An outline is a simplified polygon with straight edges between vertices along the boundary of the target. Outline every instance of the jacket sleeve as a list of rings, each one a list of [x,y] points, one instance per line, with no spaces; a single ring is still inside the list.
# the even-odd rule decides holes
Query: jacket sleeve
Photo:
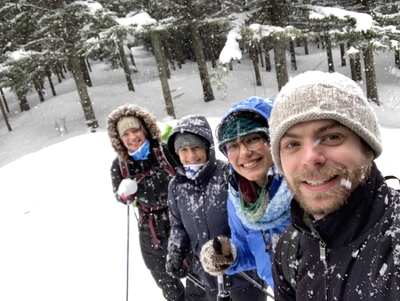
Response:
[[[181,219],[181,215],[178,206],[176,198],[175,200],[174,192],[176,184],[176,177],[173,177],[169,184],[168,193],[168,203],[170,218],[170,222],[171,228],[170,235],[168,243],[168,249],[170,250],[174,244],[176,246],[185,254],[189,251],[189,237],[183,224]]]
[[[229,193],[227,205],[228,207],[228,220],[231,231],[231,237],[230,242],[236,247],[237,257],[235,263],[231,267],[226,273],[230,275],[243,271],[255,269],[256,265],[255,259],[249,247],[248,240],[249,231],[243,224],[238,216],[237,217],[236,210],[231,199],[233,197],[238,197],[232,187],[229,187],[230,192]]]
[[[120,184],[123,179],[119,164],[119,159],[117,158],[115,158],[112,163],[110,170],[112,185],[114,195],[117,201],[125,204],[125,203],[119,196],[117,192]]]

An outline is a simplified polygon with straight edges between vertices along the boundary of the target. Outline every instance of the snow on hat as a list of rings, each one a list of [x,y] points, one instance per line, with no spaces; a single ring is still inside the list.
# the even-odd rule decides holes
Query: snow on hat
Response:
[[[178,153],[179,149],[180,149],[187,146],[200,146],[206,148],[208,148],[208,143],[203,139],[199,136],[195,134],[187,132],[182,132],[184,133],[177,133],[175,139],[174,144],[175,152]]]
[[[141,129],[147,136],[147,132],[145,129],[141,120],[136,117],[132,116],[127,116],[129,117],[124,117],[119,120],[117,124],[117,129],[120,137],[122,137],[123,134],[126,130],[131,128],[136,129]]]
[[[262,132],[265,134],[267,139],[269,140],[269,136],[268,121],[263,117],[257,113],[248,111],[239,110],[234,112],[225,119],[220,126],[218,132],[219,147],[220,149],[228,142],[253,133]]]
[[[274,162],[277,168],[282,172],[282,167],[280,157],[280,140],[287,130],[297,123],[314,120],[329,119],[335,120],[349,128],[362,138],[371,148],[374,152],[376,159],[382,152],[381,136],[377,118],[372,108],[366,99],[362,90],[353,80],[339,73],[329,73],[318,71],[308,71],[297,76],[292,79],[282,88],[277,97],[271,114],[270,123],[271,145],[271,151]]]

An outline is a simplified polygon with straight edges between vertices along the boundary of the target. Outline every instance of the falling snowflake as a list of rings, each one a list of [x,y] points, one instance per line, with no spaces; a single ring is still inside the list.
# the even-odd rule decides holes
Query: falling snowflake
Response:
[[[379,273],[382,277],[386,272],[387,268],[387,264],[385,263],[384,263],[381,268],[379,272]]]

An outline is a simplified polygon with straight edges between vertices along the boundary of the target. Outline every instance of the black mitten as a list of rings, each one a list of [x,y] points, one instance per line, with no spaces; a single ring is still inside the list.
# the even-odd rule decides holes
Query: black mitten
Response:
[[[180,249],[175,245],[173,245],[173,246],[169,248],[168,253],[166,259],[166,272],[173,277],[178,278],[182,278],[186,277],[188,273],[188,269],[186,265],[184,263],[184,257]]]

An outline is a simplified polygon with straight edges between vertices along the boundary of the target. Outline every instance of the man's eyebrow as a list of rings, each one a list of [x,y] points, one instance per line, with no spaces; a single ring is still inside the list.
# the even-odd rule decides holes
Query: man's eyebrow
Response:
[[[337,127],[340,124],[337,122],[334,122],[330,123],[315,130],[314,132],[315,134],[319,134],[333,128]]]
[[[329,123],[318,128],[314,130],[313,131],[314,135],[317,135],[324,132],[328,130],[342,125],[339,122],[332,120],[332,122],[329,122]],[[287,132],[282,136],[282,138],[286,137],[291,138],[297,138],[301,137],[301,134],[298,134]]]

